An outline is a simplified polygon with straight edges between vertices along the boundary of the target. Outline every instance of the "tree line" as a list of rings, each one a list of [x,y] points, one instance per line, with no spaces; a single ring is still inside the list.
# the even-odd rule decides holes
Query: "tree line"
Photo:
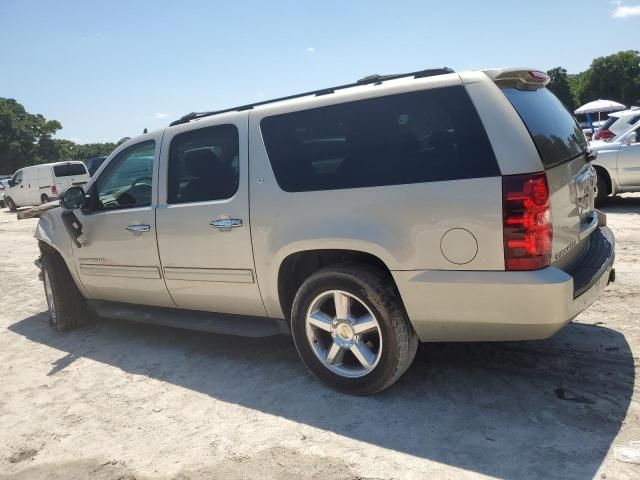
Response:
[[[24,166],[68,160],[84,160],[94,157],[107,155],[120,144],[130,138],[124,137],[117,142],[78,144],[69,140],[52,138],[55,133],[63,127],[58,120],[47,120],[43,115],[29,113],[17,100],[0,97],[0,174],[9,174]],[[558,66],[547,72],[551,79],[548,87],[565,105],[571,112],[584,103],[600,98],[614,100],[629,106],[640,105],[640,51],[630,50],[616,53],[608,56],[595,58],[587,70],[576,74],[568,74],[565,68]]]
[[[617,101],[629,107],[640,105],[640,51],[629,50],[602,57],[595,58],[588,69],[576,74],[568,74],[565,68],[559,66],[552,69],[547,72],[551,79],[548,87],[565,105],[572,112],[580,106],[586,103],[600,98]]]
[[[26,166],[70,160],[84,160],[99,156],[106,156],[120,144],[130,139],[125,137],[116,142],[79,144],[69,140],[52,138],[55,133],[63,127],[58,120],[47,120],[43,115],[30,113],[18,102],[14,99],[0,97],[0,174],[11,174],[18,169]]]

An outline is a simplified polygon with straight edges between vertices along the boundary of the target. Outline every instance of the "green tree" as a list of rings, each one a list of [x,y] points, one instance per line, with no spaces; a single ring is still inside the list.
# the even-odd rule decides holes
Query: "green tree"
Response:
[[[568,74],[565,68],[559,67],[555,67],[547,72],[550,78],[550,82],[547,86],[562,102],[569,111],[573,112],[577,106],[572,92]]]
[[[32,165],[47,161],[50,155],[54,155],[56,150],[52,141],[52,135],[63,126],[56,120],[47,120],[41,115],[28,113],[23,106],[14,99],[0,98],[0,173],[10,173],[26,165]]]
[[[83,144],[75,145],[74,153],[72,158],[79,160],[85,160],[90,158],[109,155],[117,146],[115,143],[107,142],[109,143],[97,143]]]
[[[624,104],[628,107],[640,104],[640,52],[635,50],[628,50],[619,52],[608,56],[595,58],[590,67],[584,74],[581,85],[576,87],[580,102],[584,103],[600,98],[614,100]]]

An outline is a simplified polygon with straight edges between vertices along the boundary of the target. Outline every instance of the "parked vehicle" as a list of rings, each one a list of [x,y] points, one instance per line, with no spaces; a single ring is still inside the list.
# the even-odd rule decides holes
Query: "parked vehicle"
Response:
[[[588,140],[592,140],[594,133],[588,121],[584,121],[579,123],[581,129],[583,133]],[[604,125],[606,121],[593,121],[592,124],[594,129],[596,130],[600,128]]]
[[[167,128],[132,139],[117,148],[85,189],[69,188],[58,207],[44,213],[36,230],[51,326],[62,331],[85,323],[87,307],[100,315],[237,335],[258,336],[289,332],[304,363],[315,375],[334,388],[356,394],[371,394],[391,386],[411,364],[419,342],[543,339],[550,336],[594,302],[613,276],[614,240],[604,214],[594,209],[595,175],[585,140],[576,121],[545,86],[550,79],[542,71],[505,69],[455,73],[445,68],[400,75],[368,77],[356,83],[222,111],[186,115]]]
[[[9,176],[0,176],[0,208],[4,208],[5,206],[5,191],[8,187],[8,179],[12,177]]]
[[[609,114],[609,118],[596,132],[593,137],[593,140],[609,140],[622,133],[628,130],[631,126],[640,121],[640,109],[636,107],[632,108],[632,109],[619,112],[614,112]]]
[[[25,167],[15,172],[9,183],[9,189],[5,191],[6,202],[8,207],[13,211],[18,207],[39,205],[57,199],[61,193],[71,186],[81,186],[86,184],[90,177],[83,163],[79,161],[61,162]]]
[[[88,159],[84,162],[90,175],[92,177],[99,168],[107,157],[102,156],[104,157],[96,157]]]
[[[603,202],[609,195],[627,192],[640,192],[640,122],[636,122],[631,128],[607,142],[595,142],[591,144],[591,149],[597,153],[597,158],[592,162],[597,173],[597,202]]]

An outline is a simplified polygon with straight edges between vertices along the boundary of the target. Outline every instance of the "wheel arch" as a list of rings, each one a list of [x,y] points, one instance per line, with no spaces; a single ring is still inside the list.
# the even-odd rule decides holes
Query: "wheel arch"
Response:
[[[593,165],[594,169],[596,170],[597,174],[603,178],[607,187],[607,193],[612,194],[616,193],[617,189],[613,180],[613,178],[608,170],[604,167],[600,165]]]
[[[75,267],[74,258],[70,237],[62,221],[61,216],[62,209],[56,208],[46,212],[40,217],[34,233],[34,237],[38,242],[39,248],[41,253],[52,252],[60,256],[64,262],[74,281],[77,287],[85,298],[90,298],[88,293],[82,283]]]
[[[333,249],[309,249],[296,251],[289,254],[280,261],[277,276],[277,299],[284,319],[289,320],[294,298],[299,288],[309,276],[321,269],[333,265],[348,264],[361,264],[375,267],[387,275],[400,301],[402,301],[398,289],[387,265],[381,258],[369,252],[358,250],[339,248]]]

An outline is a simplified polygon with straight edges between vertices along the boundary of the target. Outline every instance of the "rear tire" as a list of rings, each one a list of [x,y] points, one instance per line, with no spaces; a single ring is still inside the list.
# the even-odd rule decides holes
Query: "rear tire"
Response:
[[[607,183],[600,173],[597,174],[597,179],[596,196],[595,201],[596,205],[600,205],[605,202],[609,194]]]
[[[12,199],[9,197],[5,199],[5,202],[7,207],[11,212],[15,212],[16,210],[16,206]]]
[[[419,341],[411,325],[391,279],[387,273],[369,266],[343,265],[325,268],[311,275],[298,290],[293,303],[291,319],[292,335],[299,355],[309,370],[332,388],[355,395],[367,395],[382,391],[392,385],[408,368],[414,359]]]
[[[48,196],[46,194],[42,194],[41,199],[41,203],[44,204],[49,202],[50,201]]]
[[[86,324],[88,316],[86,305],[86,301],[78,289],[65,263],[59,254],[51,252],[43,253],[42,264],[44,289],[49,311],[49,326],[59,331],[66,331]]]

